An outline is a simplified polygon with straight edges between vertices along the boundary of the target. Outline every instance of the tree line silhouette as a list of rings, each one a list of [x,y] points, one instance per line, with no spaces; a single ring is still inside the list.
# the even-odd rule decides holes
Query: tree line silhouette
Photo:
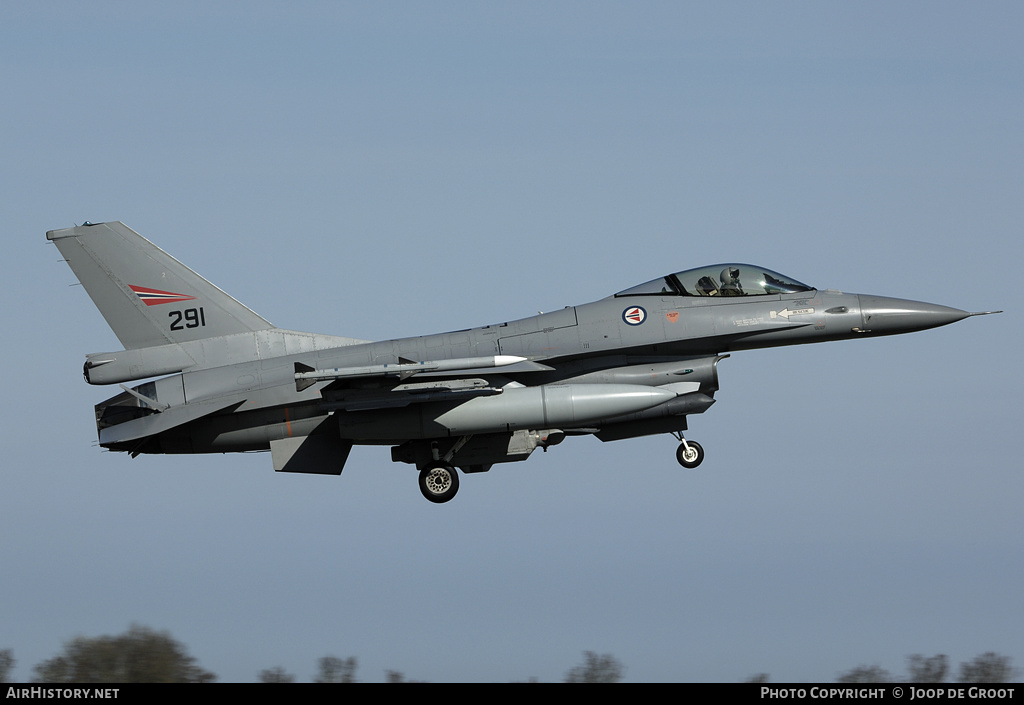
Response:
[[[168,633],[133,624],[125,633],[113,636],[77,637],[68,641],[57,655],[33,667],[33,681],[39,683],[131,683],[214,682],[218,676],[199,665],[186,648]],[[838,675],[838,683],[943,683],[951,676],[949,660],[943,653],[928,657],[916,654],[907,657],[907,676],[894,678],[887,670],[876,665],[861,665]],[[1018,674],[1009,657],[992,652],[987,652],[960,664],[956,680],[962,683],[999,683],[1012,681]],[[582,662],[566,672],[562,681],[572,683],[612,683],[621,681],[626,670],[623,664],[613,655],[584,651]],[[356,657],[325,656],[318,659],[313,681],[317,683],[355,683],[358,664]],[[278,665],[258,671],[257,681],[267,683],[296,683],[296,676]],[[0,683],[7,683],[15,662],[12,649],[0,649]],[[385,670],[385,681],[391,683],[410,682],[401,671]],[[768,682],[769,674],[759,673],[748,678],[746,682]]]

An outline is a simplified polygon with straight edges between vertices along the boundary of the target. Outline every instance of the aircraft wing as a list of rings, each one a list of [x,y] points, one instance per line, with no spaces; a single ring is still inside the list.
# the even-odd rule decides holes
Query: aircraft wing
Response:
[[[324,400],[323,407],[332,411],[361,411],[375,409],[398,408],[416,404],[432,402],[444,402],[459,403],[476,397],[497,395],[503,392],[503,388],[489,385],[484,380],[457,380],[445,385],[405,385],[389,390],[361,390],[331,389],[329,385],[322,393]]]
[[[500,395],[503,389],[482,376],[492,376],[500,368],[498,374],[549,371],[554,368],[521,357],[497,355],[493,356],[416,362],[402,359],[398,363],[355,367],[316,369],[302,363],[295,363],[295,379],[297,391],[301,391],[319,382],[330,381],[320,391],[325,403],[324,407],[333,411],[359,411],[375,409],[398,408],[420,403],[437,402],[459,403],[476,397]],[[414,376],[423,381],[405,382]]]
[[[320,381],[350,380],[360,378],[393,378],[402,380],[415,375],[437,373],[447,376],[470,376],[485,370],[491,372],[495,368],[501,368],[506,372],[549,371],[554,368],[517,356],[503,355],[414,362],[400,357],[400,363],[337,368],[316,369],[302,363],[295,363],[296,391],[301,391]]]

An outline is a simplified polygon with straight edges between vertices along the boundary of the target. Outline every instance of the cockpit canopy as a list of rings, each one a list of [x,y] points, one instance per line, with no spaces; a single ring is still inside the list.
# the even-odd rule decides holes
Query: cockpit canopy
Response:
[[[781,274],[761,267],[745,264],[734,263],[707,266],[671,274],[617,293],[616,297],[645,295],[674,296],[753,296],[811,291],[813,288]]]

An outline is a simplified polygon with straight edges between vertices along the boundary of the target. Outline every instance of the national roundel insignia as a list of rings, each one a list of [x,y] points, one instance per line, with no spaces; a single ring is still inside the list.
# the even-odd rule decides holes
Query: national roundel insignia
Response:
[[[646,319],[647,313],[643,307],[631,307],[624,310],[622,316],[625,323],[632,326],[636,326],[642,324]]]

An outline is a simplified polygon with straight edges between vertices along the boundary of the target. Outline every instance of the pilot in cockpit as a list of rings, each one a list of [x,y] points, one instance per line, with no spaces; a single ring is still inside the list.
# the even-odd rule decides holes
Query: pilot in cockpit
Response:
[[[743,296],[744,294],[739,278],[740,272],[738,268],[734,267],[727,267],[720,273],[720,278],[722,285],[720,289],[720,295],[725,296]]]

